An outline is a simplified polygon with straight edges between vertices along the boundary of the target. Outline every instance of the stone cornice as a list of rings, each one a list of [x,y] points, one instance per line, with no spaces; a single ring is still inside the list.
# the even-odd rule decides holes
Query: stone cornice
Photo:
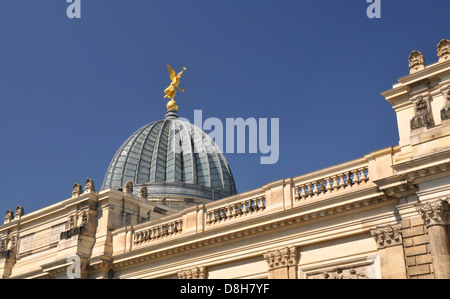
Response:
[[[331,205],[327,205],[313,209],[302,206],[293,208],[287,211],[278,212],[278,216],[267,213],[256,218],[251,218],[244,221],[238,221],[214,230],[206,231],[192,235],[185,236],[181,235],[171,238],[169,237],[156,242],[144,244],[134,247],[131,251],[113,256],[113,267],[116,268],[126,267],[133,264],[161,258],[167,256],[180,253],[202,247],[210,246],[225,242],[232,241],[251,235],[267,233],[274,230],[286,228],[290,226],[305,223],[329,216],[347,212],[358,209],[390,201],[397,199],[385,196],[382,192],[376,192],[372,197],[368,196],[350,201],[343,201],[339,204]]]

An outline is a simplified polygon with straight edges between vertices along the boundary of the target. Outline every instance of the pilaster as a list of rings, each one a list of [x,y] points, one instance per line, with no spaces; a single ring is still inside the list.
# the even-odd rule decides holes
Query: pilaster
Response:
[[[450,244],[448,231],[449,206],[448,201],[444,199],[441,199],[432,203],[417,204],[417,210],[425,222],[428,232],[430,244],[430,249],[433,267],[436,279],[450,279]]]
[[[406,273],[405,260],[403,246],[403,240],[401,226],[402,225],[398,224],[396,225],[390,225],[382,227],[378,227],[370,231],[376,242],[378,249],[378,253],[380,258],[382,279],[406,279]]]
[[[268,264],[269,270],[269,279],[297,279],[297,271],[298,257],[297,247],[284,247],[286,248],[279,249],[272,251],[264,253],[263,255],[265,259]]]

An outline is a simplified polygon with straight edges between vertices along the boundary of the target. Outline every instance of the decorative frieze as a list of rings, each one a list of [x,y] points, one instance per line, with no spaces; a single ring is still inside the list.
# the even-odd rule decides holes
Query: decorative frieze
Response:
[[[424,220],[427,226],[436,225],[444,225],[448,223],[449,207],[447,200],[443,199],[436,202],[430,203],[420,204],[416,205],[416,209]]]
[[[382,249],[391,246],[402,244],[403,239],[402,241],[401,225],[400,224],[396,225],[389,225],[384,227],[380,227],[372,230],[370,231],[371,235],[375,238],[376,243],[379,249]]]
[[[348,269],[336,268],[329,271],[324,271],[323,273],[314,275],[312,276],[308,276],[308,279],[369,279],[367,275],[361,272],[360,272],[353,268]]]
[[[271,270],[283,267],[293,266],[297,265],[298,260],[297,257],[297,248],[295,247],[284,247],[286,248],[274,250],[276,251],[267,252],[263,254],[264,258],[268,264],[269,268],[269,270]]]
[[[177,274],[180,280],[181,279],[206,279],[206,267],[204,266],[200,266],[202,267],[197,267],[181,271],[180,270]]]

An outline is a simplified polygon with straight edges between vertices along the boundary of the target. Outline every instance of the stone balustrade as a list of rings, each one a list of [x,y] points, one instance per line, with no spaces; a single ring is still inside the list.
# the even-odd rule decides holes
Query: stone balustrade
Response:
[[[183,227],[183,223],[182,219],[178,219],[170,222],[153,226],[152,227],[137,231],[134,233],[133,242],[134,245],[138,245],[147,242],[151,241],[160,240],[164,238],[176,235],[181,234]]]
[[[246,199],[241,199],[235,202],[227,203],[223,206],[219,207],[214,207],[207,209],[206,214],[206,225],[212,225],[221,222],[242,217],[264,211],[266,208],[266,204],[265,195],[254,197]]]
[[[316,178],[312,180],[301,181],[296,183],[294,188],[295,200],[305,200],[315,198],[319,196],[349,189],[356,186],[367,183],[369,181],[368,166],[363,164],[362,166],[356,167],[352,169],[328,174],[323,174],[322,177]]]
[[[295,209],[305,200],[320,200],[322,196],[336,194],[340,198],[340,192],[346,190],[350,193],[367,188],[372,189],[375,185],[369,180],[369,164],[367,159],[362,158],[290,179],[277,181],[254,190],[217,201],[189,208],[161,220],[161,224],[149,222],[140,224],[136,226],[131,240],[134,247],[165,240],[169,241],[174,236],[185,236],[214,229],[222,224],[230,224],[253,219],[262,216],[277,213],[282,210]],[[352,208],[370,204],[371,200],[366,198],[362,201],[357,201],[332,208],[305,214],[298,217],[292,221],[304,221],[329,214],[342,212]],[[257,229],[266,229],[264,226]],[[378,192],[373,196],[379,196]]]

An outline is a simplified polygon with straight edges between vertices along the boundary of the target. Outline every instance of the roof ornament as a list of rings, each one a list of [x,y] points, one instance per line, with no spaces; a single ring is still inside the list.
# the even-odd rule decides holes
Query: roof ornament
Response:
[[[415,50],[410,54],[409,59],[410,74],[417,72],[424,69],[425,67],[425,60],[424,55],[419,51]]]
[[[167,103],[167,107],[168,111],[173,110],[176,112],[178,108],[178,104],[177,103],[174,99],[175,95],[176,95],[177,89],[181,92],[185,92],[185,89],[180,89],[179,85],[181,76],[184,71],[187,67],[183,67],[182,71],[177,74],[175,72],[171,66],[167,64],[168,68],[169,74],[172,81],[168,87],[164,90],[165,95],[164,98],[168,97],[171,100]]]
[[[450,59],[450,41],[446,39],[442,39],[437,46],[437,50],[439,59],[439,62],[442,62]]]

